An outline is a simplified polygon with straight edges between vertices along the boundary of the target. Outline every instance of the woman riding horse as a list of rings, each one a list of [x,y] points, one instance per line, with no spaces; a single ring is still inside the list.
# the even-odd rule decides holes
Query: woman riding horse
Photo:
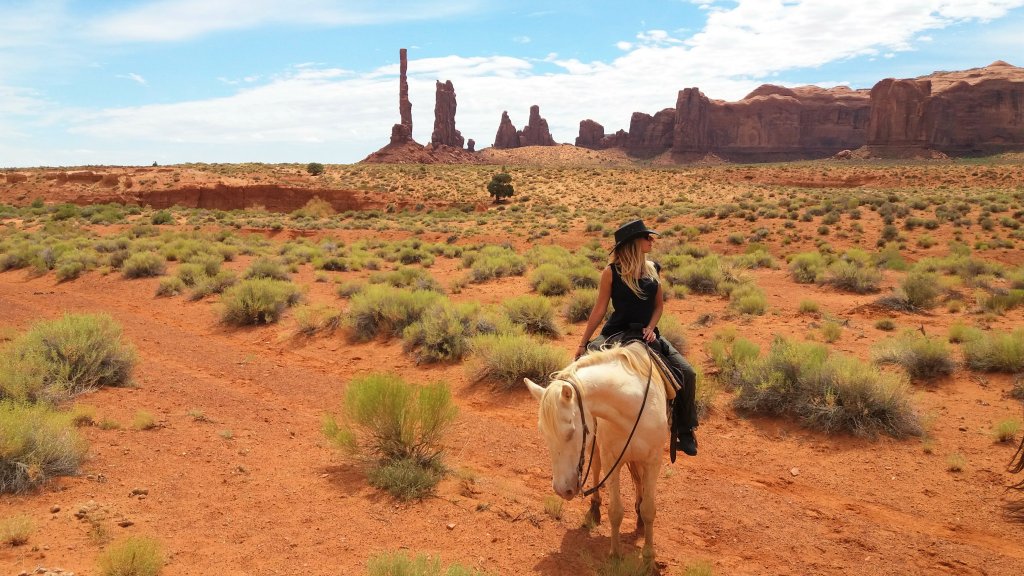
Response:
[[[691,456],[697,455],[697,443],[694,432],[698,424],[695,401],[696,385],[696,372],[685,359],[659,332],[657,326],[663,311],[664,296],[659,277],[660,266],[647,259],[657,232],[648,228],[642,220],[634,220],[620,227],[614,234],[615,241],[610,262],[601,274],[597,298],[583,333],[581,342],[576,352],[577,359],[587,351],[599,349],[606,339],[616,334],[626,332],[633,325],[642,325],[642,336],[649,346],[659,352],[680,379],[683,389],[677,394],[673,408],[673,431],[670,453],[674,462],[676,447]],[[589,340],[607,312],[609,300],[615,309],[594,342]]]

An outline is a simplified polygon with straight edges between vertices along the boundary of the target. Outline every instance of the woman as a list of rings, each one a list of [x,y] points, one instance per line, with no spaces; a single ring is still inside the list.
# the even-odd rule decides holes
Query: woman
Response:
[[[671,454],[673,461],[677,447],[690,456],[697,455],[697,444],[694,433],[697,423],[695,400],[696,374],[693,368],[669,342],[660,336],[657,326],[663,311],[664,295],[659,279],[660,266],[645,258],[653,246],[655,231],[647,228],[642,220],[635,220],[620,227],[614,234],[615,242],[609,265],[602,272],[596,302],[591,312],[576,354],[577,359],[589,349],[598,349],[608,337],[628,330],[633,326],[642,326],[642,337],[652,348],[661,353],[683,384],[674,401],[672,445]],[[589,340],[606,314],[610,300],[613,305],[613,312],[594,342]]]

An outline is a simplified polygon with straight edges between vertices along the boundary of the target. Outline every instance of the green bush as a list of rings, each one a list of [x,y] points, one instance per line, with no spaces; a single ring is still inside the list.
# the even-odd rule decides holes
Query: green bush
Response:
[[[165,297],[176,296],[186,291],[186,285],[180,277],[172,276],[160,280],[156,292],[156,296],[161,297]]]
[[[163,553],[159,544],[156,540],[148,537],[131,536],[111,546],[99,556],[100,576],[155,576],[160,573],[165,561]]]
[[[675,315],[662,315],[658,325],[658,329],[661,336],[669,342],[676,350],[685,355],[688,349],[688,344],[686,339],[685,330]]]
[[[942,287],[936,274],[915,270],[906,275],[900,285],[899,293],[906,302],[909,308],[925,310],[934,307],[938,298],[942,293]]]
[[[919,419],[910,404],[908,386],[905,381],[852,357],[830,353],[824,345],[806,342],[792,342],[777,337],[766,356],[745,363],[733,375],[738,392],[734,401],[736,408],[743,411],[796,417],[806,426],[827,432],[848,431],[860,436],[873,436],[881,431],[896,437],[920,434]]]
[[[467,367],[474,382],[490,381],[503,390],[511,390],[520,388],[524,377],[540,382],[545,381],[551,373],[569,364],[569,357],[565,351],[550,345],[539,343],[530,336],[513,334],[484,334],[473,337],[470,341],[472,360]]]
[[[530,279],[530,285],[532,290],[544,296],[556,296],[568,293],[573,288],[573,283],[566,271],[553,264],[544,264],[535,269]]]
[[[457,410],[447,385],[441,382],[423,386],[415,386],[406,382],[396,375],[376,373],[355,379],[348,385],[340,420],[330,415],[324,419],[323,433],[336,445],[354,454],[362,454],[372,458],[376,464],[371,470],[371,474],[394,494],[420,496],[429,491],[440,477],[443,457],[442,437],[456,418]],[[410,473],[409,466],[422,469],[426,474]],[[434,481],[428,486],[423,486],[423,480]]]
[[[59,319],[37,323],[0,353],[0,398],[34,401],[59,399],[104,386],[127,386],[136,360],[135,348],[121,341],[121,328],[108,315],[76,315],[68,314]]]
[[[597,296],[597,289],[576,289],[565,299],[564,316],[569,323],[575,323],[587,320],[596,302]]]
[[[719,372],[719,378],[722,382],[731,386],[735,383],[737,370],[759,356],[760,348],[751,341],[738,336],[735,328],[727,328],[721,332],[717,333],[707,345],[708,352]]]
[[[860,294],[878,291],[882,278],[881,272],[875,267],[848,260],[839,260],[830,265],[827,269],[825,276],[825,282],[844,290]]]
[[[283,264],[278,261],[266,258],[259,258],[250,264],[243,276],[246,279],[262,278],[283,281],[287,281],[290,277]]]
[[[981,308],[987,312],[1002,315],[1008,311],[1018,307],[1024,305],[1024,289],[1012,289],[1007,292],[999,292],[988,296],[981,301]]]
[[[412,459],[399,459],[386,462],[370,468],[367,472],[368,481],[372,486],[385,491],[402,500],[420,499],[430,495],[444,474],[443,469],[433,465],[426,466],[418,464]]]
[[[443,572],[439,558],[432,558],[423,554],[417,554],[415,558],[410,558],[407,552],[401,551],[392,553],[384,552],[376,554],[370,557],[367,563],[367,576],[487,576],[487,573],[455,564],[451,565]]]
[[[455,304],[442,298],[424,310],[421,317],[403,330],[404,350],[413,353],[417,361],[427,363],[457,361],[462,359],[468,352],[468,339],[476,333],[475,317],[478,309],[474,304]]]
[[[950,351],[946,343],[942,339],[929,337],[914,332],[910,332],[893,339],[889,339],[876,344],[872,352],[872,357],[875,362],[881,364],[895,364],[905,368],[912,379],[930,379],[951,374],[956,369],[956,364],[951,357]]]
[[[307,164],[306,169],[307,173],[313,176],[317,176],[322,175],[325,171],[325,167],[322,163],[316,162],[311,162]]]
[[[960,321],[956,321],[950,326],[948,334],[948,341],[952,343],[961,343],[970,340],[982,337],[984,333],[978,328],[969,326]]]
[[[554,312],[550,300],[542,296],[526,295],[509,298],[503,302],[503,307],[513,323],[523,326],[527,333],[556,337],[559,333],[554,317]]]
[[[131,254],[122,264],[122,273],[125,278],[138,278],[158,276],[163,274],[166,269],[166,261],[164,257],[154,252],[139,252]]]
[[[400,336],[406,327],[419,320],[425,310],[444,297],[440,293],[428,290],[411,290],[403,288],[397,288],[387,285],[377,284],[367,286],[361,291],[351,297],[348,310],[345,316],[345,324],[350,330],[350,338],[355,341],[369,341],[380,335],[387,337]]]
[[[750,283],[746,283],[736,287],[731,291],[730,298],[730,306],[743,314],[763,315],[767,308],[767,300],[764,291],[754,284]]]
[[[716,254],[707,257],[685,263],[676,268],[664,272],[666,279],[673,284],[682,284],[694,292],[702,294],[728,294],[739,281],[729,264],[721,261]]]
[[[189,300],[196,301],[212,294],[220,294],[237,283],[237,278],[234,272],[227,270],[222,270],[213,276],[205,276],[198,279],[193,287],[189,296]]]
[[[968,367],[974,370],[989,372],[1003,372],[1012,373],[1024,371],[1024,329],[1017,329],[1010,333],[983,333],[974,338],[965,340],[963,344],[963,352],[965,361]]]
[[[510,249],[497,246],[486,246],[478,251],[468,252],[463,253],[463,266],[470,268],[470,280],[475,283],[481,283],[496,278],[522,275],[526,269],[525,260]]]
[[[7,401],[0,401],[0,493],[16,493],[25,491],[40,485],[55,476],[74,475],[86,455],[86,444],[77,434],[71,415],[57,412],[45,404],[30,405]]]
[[[302,287],[289,282],[260,277],[244,280],[228,289],[222,294],[221,301],[223,307],[221,317],[223,322],[235,325],[250,325],[267,324],[277,322],[285,309],[299,302],[302,296]]]
[[[174,224],[174,218],[170,211],[166,210],[159,210],[152,215],[151,220],[152,225],[157,225]]]
[[[297,333],[306,336],[312,336],[316,334],[325,332],[330,333],[337,329],[342,323],[343,314],[341,310],[324,304],[310,305],[299,306],[294,309],[294,315]]]
[[[402,288],[410,288],[414,290],[428,290],[440,293],[445,292],[438,281],[426,271],[421,268],[416,268],[407,266],[403,266],[391,272],[379,272],[371,274],[368,280],[370,284],[384,284],[395,287]]]
[[[826,266],[824,256],[818,252],[808,252],[804,253],[796,254],[790,261],[789,267],[790,273],[794,281],[798,283],[813,283],[819,281],[823,274]]]

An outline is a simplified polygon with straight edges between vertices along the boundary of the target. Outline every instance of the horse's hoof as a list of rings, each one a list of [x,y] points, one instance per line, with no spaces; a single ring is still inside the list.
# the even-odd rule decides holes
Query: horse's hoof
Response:
[[[590,519],[593,521],[594,525],[600,525],[601,521],[600,503],[592,502],[590,507],[589,514]]]

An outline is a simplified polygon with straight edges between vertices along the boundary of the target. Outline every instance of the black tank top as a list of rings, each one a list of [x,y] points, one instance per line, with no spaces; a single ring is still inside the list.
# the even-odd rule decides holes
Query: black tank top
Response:
[[[642,328],[649,323],[653,315],[659,284],[658,279],[640,278],[639,287],[646,298],[641,300],[625,283],[620,276],[618,265],[610,264],[612,275],[611,300],[613,311],[600,333],[606,337],[629,329],[631,324],[640,324]],[[660,273],[660,266],[654,262],[655,269]]]

